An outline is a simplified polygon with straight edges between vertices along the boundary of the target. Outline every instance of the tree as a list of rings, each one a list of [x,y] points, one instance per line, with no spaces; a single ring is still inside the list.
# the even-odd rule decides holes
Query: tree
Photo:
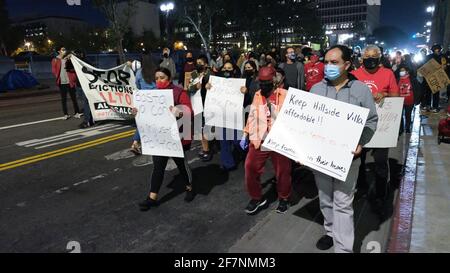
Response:
[[[105,16],[109,23],[109,28],[112,39],[116,45],[119,54],[120,62],[123,63],[126,61],[124,52],[124,48],[123,44],[124,40],[124,37],[128,30],[131,17],[133,14],[136,7],[136,0],[121,1],[119,0],[93,0],[94,4]]]
[[[190,25],[200,39],[204,50],[208,57],[210,59],[209,51],[214,38],[215,28],[219,22],[223,22],[224,12],[225,11],[224,7],[227,3],[225,1],[217,0],[180,0],[176,12],[179,19],[179,23]]]

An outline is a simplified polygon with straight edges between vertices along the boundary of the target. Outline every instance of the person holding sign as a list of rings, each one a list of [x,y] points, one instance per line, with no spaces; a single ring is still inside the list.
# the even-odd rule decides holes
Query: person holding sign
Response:
[[[177,118],[181,118],[187,115],[192,117],[192,107],[187,93],[181,88],[175,85],[171,81],[171,72],[165,68],[160,68],[156,70],[155,77],[157,89],[168,90],[173,89],[173,94],[175,107],[171,107],[171,111],[175,116]],[[150,208],[159,206],[158,198],[158,194],[163,182],[165,170],[169,159],[169,157],[159,156],[152,156],[154,167],[151,179],[151,187],[150,192],[146,199],[139,204],[141,211],[148,211]],[[192,185],[192,174],[188,164],[185,158],[172,158],[177,166],[186,183],[186,191],[185,202],[191,202],[194,198],[194,193]],[[192,136],[187,139],[182,139],[183,150],[186,151],[190,150],[192,140]]]
[[[342,182],[320,172],[314,171],[316,183],[319,191],[320,207],[324,217],[324,227],[327,234],[320,239],[317,243],[317,247],[321,250],[326,250],[335,245],[335,252],[353,252],[354,235],[353,208],[353,203],[355,188],[358,177],[358,173],[360,162],[356,159],[362,154],[363,146],[369,142],[373,136],[377,126],[378,117],[373,99],[369,88],[362,82],[356,80],[349,72],[352,66],[352,51],[346,46],[339,45],[330,48],[325,55],[325,80],[312,87],[311,93],[330,98],[347,103],[366,108],[370,110],[358,147],[355,147],[354,158],[346,181]]]
[[[430,111],[434,113],[439,113],[440,111],[439,107],[440,97],[440,92],[433,93],[431,89],[427,80],[424,80],[423,84],[424,94],[422,105],[422,108],[424,112]],[[424,64],[433,59],[440,65],[445,69],[446,64],[447,62],[445,56],[442,55],[442,46],[438,44],[434,44],[431,49],[433,53],[429,55],[425,58]]]
[[[233,146],[239,143],[238,138],[238,134],[237,130],[223,128],[222,132],[224,132],[220,138],[220,147],[221,151],[220,153],[222,166],[222,170],[226,172],[231,171],[236,169],[237,165],[234,158],[233,153]],[[230,61],[226,61],[217,76],[228,79],[233,78],[238,78],[240,77],[238,72]],[[244,95],[248,92],[247,86],[242,86],[240,90]],[[206,86],[207,90],[209,90],[213,87],[211,83],[208,83]],[[220,130],[220,128],[216,128],[216,132]]]
[[[156,89],[155,78],[156,65],[154,63],[150,55],[147,54],[143,56],[142,67],[136,71],[136,85],[137,89],[142,90],[152,90]],[[133,142],[130,151],[136,155],[141,155],[142,153],[140,141],[141,141],[139,131],[140,130],[136,129],[136,133],[133,137]],[[137,109],[133,109],[133,113],[136,114]]]
[[[247,214],[252,215],[256,214],[259,210],[267,206],[267,200],[263,198],[261,183],[261,176],[264,171],[265,164],[268,158],[272,159],[276,175],[279,201],[277,212],[282,213],[286,212],[289,204],[288,200],[291,193],[291,160],[283,155],[270,151],[264,151],[261,149],[263,141],[271,129],[287,95],[287,91],[276,87],[274,82],[276,78],[276,70],[272,67],[262,67],[259,72],[260,89],[255,95],[250,109],[250,113],[240,145],[243,150],[249,149],[245,165],[245,175],[246,187],[251,199],[245,210]]]
[[[200,55],[196,61],[196,71],[192,72],[191,77],[192,77],[191,81],[189,85],[188,92],[192,98],[197,92],[200,92],[203,106],[203,109],[205,104],[206,96],[207,91],[206,86],[209,81],[209,79],[211,72],[208,66],[208,58],[204,55]],[[202,150],[199,154],[200,159],[204,162],[208,162],[212,160],[212,152],[210,151],[209,142],[205,134],[205,122],[204,113],[200,114],[202,115],[198,115],[201,119],[202,129],[201,127],[202,138],[201,142],[202,146]]]
[[[363,66],[352,73],[357,79],[365,83],[370,89],[374,99],[377,104],[382,106],[386,97],[400,97],[399,90],[396,78],[392,70],[385,68],[380,65],[382,54],[381,50],[378,46],[370,45],[364,49],[363,58]],[[377,213],[381,216],[383,215],[385,199],[387,198],[387,194],[389,173],[389,166],[388,164],[389,148],[373,148],[372,153],[375,163],[376,187],[376,195],[372,205]],[[362,163],[362,167],[365,171],[365,160],[368,150],[364,149],[361,159]]]

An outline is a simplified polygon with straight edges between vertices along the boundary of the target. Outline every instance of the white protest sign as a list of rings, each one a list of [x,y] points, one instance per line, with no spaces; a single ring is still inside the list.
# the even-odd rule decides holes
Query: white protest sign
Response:
[[[398,143],[398,139],[403,110],[404,98],[399,97],[397,98],[385,98],[384,102],[381,107],[377,103],[378,122],[377,129],[372,139],[364,148],[392,148],[397,147]]]
[[[201,90],[198,90],[195,94],[190,97],[191,98],[191,102],[194,114],[194,116],[203,113],[204,109],[203,108],[203,104],[201,94]]]
[[[170,106],[174,106],[173,90],[137,90],[134,95],[134,102],[138,112],[136,119],[137,126],[141,137],[142,149],[143,154],[146,155],[184,158],[184,154],[177,123],[175,116],[169,110]]]
[[[244,124],[244,114],[243,109],[244,95],[240,90],[242,86],[245,86],[246,80],[244,79],[229,79],[211,76],[209,82],[213,86],[207,92],[204,110],[206,125],[239,130],[243,130]]]
[[[132,118],[131,112],[133,107],[133,94],[136,89],[135,77],[130,67],[125,64],[108,70],[98,69],[82,61],[73,55],[71,59],[81,86],[88,100],[94,121],[111,120],[124,120]]]
[[[269,149],[301,163],[315,170],[342,181],[346,181],[354,156],[352,152],[356,150],[369,113],[369,109],[359,107],[325,97],[290,88],[273,127],[264,141],[263,147]]]

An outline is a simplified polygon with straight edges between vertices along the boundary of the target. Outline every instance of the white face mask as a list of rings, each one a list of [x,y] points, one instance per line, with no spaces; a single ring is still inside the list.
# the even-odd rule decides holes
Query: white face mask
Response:
[[[400,73],[400,77],[404,77],[407,76],[407,72],[405,71],[401,71]]]

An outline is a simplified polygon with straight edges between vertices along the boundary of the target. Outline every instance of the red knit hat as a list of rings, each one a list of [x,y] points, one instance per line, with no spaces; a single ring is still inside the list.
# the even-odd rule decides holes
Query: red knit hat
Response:
[[[272,67],[262,67],[259,72],[259,74],[258,79],[261,81],[272,81],[273,79],[276,75],[276,70]]]

